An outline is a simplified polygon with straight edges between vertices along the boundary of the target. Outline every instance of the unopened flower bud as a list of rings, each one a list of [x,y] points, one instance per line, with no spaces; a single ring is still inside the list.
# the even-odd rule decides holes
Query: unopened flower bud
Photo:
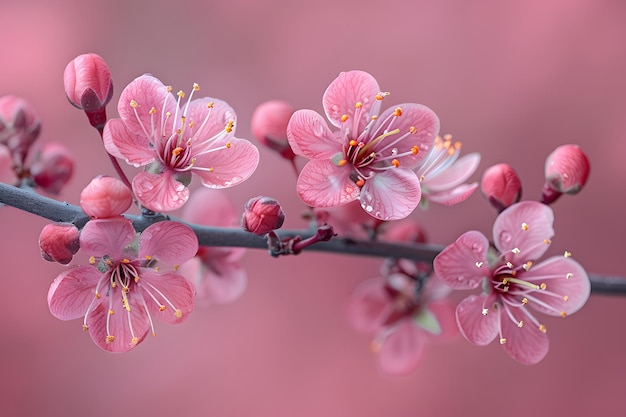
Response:
[[[242,226],[244,230],[262,236],[272,231],[280,228],[283,224],[285,216],[281,206],[277,201],[269,197],[260,196],[250,199],[245,205],[245,210],[242,219]]]
[[[74,170],[74,159],[71,153],[67,147],[61,143],[55,142],[50,142],[45,144],[38,150],[30,171],[31,176],[36,185],[46,192],[53,194],[58,194],[71,178]]]
[[[41,121],[39,115],[31,104],[20,97],[9,95],[0,97],[0,144],[7,146],[13,155],[13,159],[18,165],[22,165],[31,146],[38,136],[41,129]]]
[[[102,128],[106,121],[106,105],[111,100],[113,93],[113,88],[110,70],[104,59],[98,55],[93,53],[78,56],[67,65],[64,72],[64,84],[67,97],[71,104],[80,109],[85,111],[92,126],[98,128]]]
[[[294,111],[292,107],[286,102],[277,100],[272,100],[260,104],[254,111],[251,122],[251,128],[253,136],[261,143],[279,154],[286,159],[292,160],[296,157],[289,144],[286,131],[289,120]]]
[[[67,223],[55,223],[48,224],[43,228],[39,238],[39,244],[42,256],[44,260],[52,262],[57,262],[61,264],[66,265],[70,263],[74,254],[80,249],[79,236],[79,230],[74,225]]]
[[[485,171],[481,180],[481,190],[483,194],[488,200],[490,204],[500,212],[520,200],[522,191],[521,181],[513,168],[507,164],[502,163],[492,166]]]
[[[590,169],[590,164],[588,158],[578,145],[569,144],[557,147],[546,159],[545,170],[545,182],[541,201],[545,204],[549,204],[553,202],[562,194],[577,194],[585,184],[588,178]]]
[[[85,214],[93,218],[105,218],[118,216],[123,214],[131,205],[133,200],[130,189],[120,180],[114,177],[100,176],[93,179],[82,191],[80,197],[80,205]]]

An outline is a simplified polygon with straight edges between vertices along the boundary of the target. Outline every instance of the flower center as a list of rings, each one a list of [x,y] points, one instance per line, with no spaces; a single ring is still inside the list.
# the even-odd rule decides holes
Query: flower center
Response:
[[[438,135],[430,152],[419,168],[416,172],[421,181],[434,177],[448,168],[458,159],[462,145],[462,143],[458,141],[452,141],[452,135],[447,134],[442,137]]]

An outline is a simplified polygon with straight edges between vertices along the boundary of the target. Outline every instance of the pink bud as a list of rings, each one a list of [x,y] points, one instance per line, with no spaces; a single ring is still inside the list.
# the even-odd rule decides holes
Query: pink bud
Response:
[[[11,150],[15,162],[22,165],[28,151],[33,143],[37,138],[41,129],[41,121],[39,115],[31,104],[25,100],[16,96],[8,95],[0,97],[0,144],[3,144]]]
[[[242,226],[244,230],[262,236],[276,229],[280,228],[283,224],[285,216],[281,206],[277,201],[269,197],[264,197],[260,196],[250,199],[245,205],[245,210],[242,219]]]
[[[43,228],[39,238],[39,245],[43,259],[52,262],[57,262],[61,264],[66,265],[70,263],[74,254],[78,251],[80,246],[79,241],[79,231],[74,225],[67,223],[55,223],[48,224]]]
[[[522,188],[520,179],[514,169],[507,164],[502,163],[492,166],[485,171],[481,180],[481,190],[483,194],[488,200],[493,207],[500,211],[519,201],[521,197]]]
[[[80,109],[86,112],[92,126],[99,128],[103,127],[106,121],[106,112],[105,108],[107,104],[111,99],[113,94],[113,88],[111,74],[108,66],[104,60],[98,54],[90,53],[78,56],[66,66],[64,73],[64,83],[66,95],[71,104]]]
[[[562,194],[577,194],[585,184],[588,178],[590,170],[590,164],[588,158],[578,145],[569,144],[557,147],[546,159],[545,170],[545,182],[542,199],[545,204],[549,204],[556,200]]]
[[[254,111],[251,122],[251,128],[253,136],[261,143],[274,151],[278,152],[283,158],[292,160],[296,157],[289,145],[286,132],[289,120],[294,111],[292,107],[286,102],[277,100],[272,100],[260,104]]]
[[[38,150],[30,169],[31,176],[36,185],[49,193],[58,194],[71,178],[74,168],[74,159],[68,148],[63,144],[56,142],[50,142],[45,144]]]
[[[133,200],[130,189],[120,180],[116,178],[105,176],[100,176],[93,179],[82,191],[80,197],[80,205],[85,214],[93,218],[106,218],[122,215],[131,205]]]

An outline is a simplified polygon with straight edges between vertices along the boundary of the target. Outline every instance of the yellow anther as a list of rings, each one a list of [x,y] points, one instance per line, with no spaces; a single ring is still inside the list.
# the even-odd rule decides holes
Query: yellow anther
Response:
[[[453,137],[453,135],[448,133],[443,135],[443,139],[447,141],[451,141]]]
[[[539,287],[541,290],[545,290],[547,287],[548,286],[544,283],[541,283],[539,286]]]
[[[338,162],[338,166],[343,167],[341,166],[345,166],[347,164],[347,160],[345,159],[343,159]]]
[[[501,345],[505,344],[507,340],[506,338],[500,338],[499,342],[500,342]]]
[[[523,326],[523,322],[524,321],[520,320],[517,326],[518,328],[522,328]]]
[[[176,264],[178,265],[174,265],[173,267],[174,271],[178,271],[178,270],[180,267],[180,265]]]
[[[82,325],[82,330],[85,331],[86,331],[90,328],[85,324]]]
[[[479,268],[483,266],[484,262],[480,261],[481,262],[476,262],[475,264],[477,268]]]
[[[225,128],[225,130],[227,133],[231,133],[233,131],[234,121],[232,120],[230,120],[227,124]]]
[[[182,316],[182,311],[180,309],[176,309],[175,313],[175,317],[177,318],[181,318]]]
[[[350,117],[346,114],[345,114],[341,116],[341,120],[342,122],[346,122],[349,118]]]
[[[544,239],[544,243],[546,244],[550,244],[552,242],[548,239]]]
[[[231,142],[227,142],[225,145],[226,148],[229,149],[233,146],[232,145]]]
[[[363,178],[359,178],[356,182],[356,185],[359,187],[363,187],[365,183],[365,180]]]
[[[214,172],[214,168],[213,167],[209,167],[208,170],[208,172]]]
[[[181,97],[181,99],[185,97],[185,93],[181,90],[179,90],[176,94],[180,99]]]
[[[379,101],[384,99],[384,96],[379,93],[378,95],[377,93],[375,97],[377,101],[378,99]]]
[[[525,296],[521,301],[523,305],[526,305],[528,302],[528,300]]]
[[[539,329],[542,333],[546,333],[547,331],[547,329],[545,325],[544,324],[540,324]]]
[[[516,247],[511,250],[511,252],[515,254],[519,254],[520,253],[520,249]]]
[[[114,310],[112,309],[111,309],[108,311],[109,315],[113,315],[114,314]]]
[[[508,283],[508,278],[504,278],[502,281],[503,286],[504,285],[507,285]]]
[[[148,255],[145,255],[145,259],[149,261],[152,260],[152,256]]]
[[[511,271],[512,278],[513,276],[514,278],[517,274],[517,271],[515,270],[513,271]]]
[[[89,263],[89,264],[93,265],[97,262],[96,261],[94,256],[90,256],[88,261]]]
[[[179,147],[177,147],[172,150],[172,155],[175,156],[181,155],[180,154],[183,150],[183,148]]]
[[[97,299],[101,299],[101,294],[98,292],[96,292],[95,295]]]
[[[166,306],[164,305],[160,305],[159,307],[159,311],[163,311],[166,310]]]
[[[193,91],[199,91],[200,88],[198,84],[196,83],[194,83],[193,86]]]
[[[125,258],[123,260],[122,258],[122,263],[127,264],[131,262],[129,259]]]
[[[523,265],[523,269],[526,271],[527,271],[531,268],[532,264],[532,263],[533,262],[529,261]]]
[[[358,101],[360,102],[358,102],[355,104],[355,108],[361,108],[362,106],[362,102]]]
[[[402,115],[402,108],[400,107],[396,107],[394,110],[394,116],[398,117]]]
[[[112,343],[114,341],[115,337],[112,335],[107,335],[105,339],[107,344]]]
[[[523,224],[522,222],[521,228],[522,230],[527,231],[529,229],[529,225],[528,224],[524,222]]]
[[[410,126],[409,129],[409,133],[412,134],[416,134],[417,132],[417,128],[414,126]]]
[[[138,103],[133,99],[132,99],[129,104],[130,104],[130,107],[135,108],[139,107],[138,106]]]
[[[414,145],[411,149],[411,153],[414,155],[418,154],[419,152],[419,147],[416,145]]]
[[[487,308],[483,308],[481,314],[482,312],[482,315],[486,316],[488,314],[488,310]]]
[[[566,294],[564,297],[563,295],[563,300],[566,301],[570,300],[569,299],[569,298]]]
[[[506,264],[509,269],[511,269],[515,266],[510,262],[507,262]]]
[[[567,315],[566,311],[561,311],[560,314],[560,316],[564,318],[564,317],[568,316]]]
[[[135,283],[138,283],[140,280],[140,278],[138,274],[134,279]]]
[[[157,111],[155,107],[153,107],[149,110],[149,114],[153,115],[157,113]]]
[[[350,146],[353,147],[357,146],[358,142],[355,140],[350,140],[349,143]]]
[[[567,258],[571,257],[572,256],[571,252],[567,251],[564,252],[564,257]]]
[[[207,104],[207,108],[213,108],[214,106],[214,102],[210,101],[212,102],[210,102]]]
[[[376,115],[372,115],[371,118],[372,121],[374,121],[378,119],[378,116]]]
[[[567,273],[565,277],[566,279],[570,279],[573,275],[572,273]]]
[[[130,344],[132,345],[136,345],[138,342],[139,341],[137,337],[133,337],[131,340]]]
[[[166,91],[171,93],[173,90],[172,86],[166,86]]]
[[[400,161],[397,159],[393,159],[391,162],[392,165],[397,168],[400,166]]]
[[[171,112],[167,111],[165,114],[166,118],[172,117],[171,116]]]

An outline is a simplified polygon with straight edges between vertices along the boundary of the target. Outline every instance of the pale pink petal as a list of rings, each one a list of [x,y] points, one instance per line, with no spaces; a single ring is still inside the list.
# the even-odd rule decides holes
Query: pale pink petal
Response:
[[[192,146],[199,147],[197,150],[204,150],[202,143],[206,140],[224,132],[227,125],[231,122],[233,123],[232,130],[233,134],[237,126],[237,119],[234,109],[224,101],[215,98],[207,97],[193,100],[190,104],[186,121],[188,124],[192,124],[191,131]]]
[[[199,188],[193,192],[188,201],[183,208],[181,217],[189,222],[204,225],[224,227],[229,227],[235,225],[238,220],[232,203],[224,191],[215,189],[203,188]]]
[[[404,218],[413,212],[419,203],[421,196],[421,191],[419,180],[414,172],[410,170],[392,168],[376,175],[372,178],[367,180],[361,190],[359,198],[362,207],[368,214],[383,221],[398,220]]]
[[[385,289],[385,281],[381,278],[376,278],[367,280],[359,284],[347,301],[346,307],[347,317],[351,325],[358,331],[366,333],[373,333],[381,327],[393,309],[390,299]]]
[[[7,146],[0,144],[0,182],[13,185],[18,183],[19,180],[13,168],[13,161],[12,157],[11,152]]]
[[[132,181],[132,186],[136,197],[143,206],[155,212],[163,212],[172,211],[181,207],[188,200],[190,192],[188,188],[174,178],[171,171],[167,170],[159,174],[154,174],[146,172],[142,172],[136,175]]]
[[[173,123],[180,121],[174,119],[178,106],[177,101],[162,82],[148,73],[137,78],[127,85],[121,94],[118,104],[118,112],[128,129],[133,133],[138,135],[150,133],[152,125],[154,125],[158,134],[162,132],[172,133],[172,129]],[[161,125],[165,112],[170,112],[171,116],[167,118],[163,131]],[[156,110],[152,116],[150,112],[153,107]],[[136,102],[136,107],[131,106],[131,101]]]
[[[527,305],[546,314],[559,317],[563,311],[568,315],[575,313],[585,304],[589,297],[591,289],[588,275],[580,264],[572,259],[561,256],[556,256],[547,259],[538,264],[532,266],[528,272],[523,273],[520,278],[539,285],[546,283],[546,289],[531,293],[532,297]],[[539,303],[533,300],[538,299]],[[548,307],[541,304],[545,303]]]
[[[332,207],[342,205],[354,200],[359,196],[360,190],[350,178],[350,167],[346,166],[340,167],[335,165],[329,160],[310,160],[303,168],[297,180],[297,190],[298,194],[303,201],[310,206],[315,207]]]
[[[109,297],[115,297],[115,301],[112,306],[113,314],[110,314],[108,300],[103,300],[87,317],[87,324],[90,335],[95,344],[104,350],[110,352],[120,353],[129,351],[143,341],[150,330],[150,322],[146,311],[141,300],[141,295],[137,293],[130,293],[129,298],[130,312],[124,309],[120,301],[116,301],[121,298],[120,294],[116,292]],[[108,327],[110,334],[107,331],[107,316],[109,321]],[[107,336],[113,336],[113,340],[108,340]]]
[[[373,139],[384,132],[399,129],[399,133],[389,136],[373,145],[372,151],[378,152],[382,149],[397,149],[398,154],[408,153],[408,155],[398,158],[402,168],[412,168],[427,157],[439,132],[440,123],[437,115],[429,108],[423,105],[414,103],[404,103],[386,109],[378,118],[376,123],[371,127]],[[397,117],[392,117],[397,108],[401,108],[401,115]],[[413,155],[412,150],[417,145],[420,151]],[[399,142],[394,141],[401,136],[405,136]],[[416,133],[409,133],[412,129]]]
[[[322,116],[311,110],[298,110],[292,115],[287,127],[287,135],[289,143],[294,153],[312,159],[330,159],[336,154],[342,152],[342,139],[330,130],[327,123]]]
[[[458,186],[465,182],[476,170],[480,162],[481,157],[479,153],[470,153],[460,158],[448,168],[431,177],[427,177],[423,182],[423,185],[433,192],[448,190]]]
[[[519,362],[529,365],[537,363],[543,359],[547,353],[549,348],[549,341],[546,333],[544,333],[530,321],[525,321],[522,327],[510,320],[504,311],[500,311],[501,321],[501,325],[502,337],[507,341],[501,345],[506,352],[514,359]]]
[[[448,246],[435,258],[433,263],[435,272],[439,278],[455,289],[470,289],[478,287],[484,278],[488,278],[491,274],[487,262],[487,252],[489,247],[489,243],[486,237],[481,233],[477,231],[469,231],[460,236],[455,242]]]
[[[96,296],[95,289],[98,281],[103,274],[92,266],[80,266],[65,271],[58,275],[50,287],[47,298],[49,307],[52,314],[57,318],[64,320],[73,320],[84,316]]]
[[[372,109],[380,106],[380,100],[376,100],[376,95],[380,93],[380,88],[377,82],[373,76],[363,71],[354,70],[342,73],[329,85],[323,96],[323,106],[327,117],[335,126],[340,127],[343,123],[341,119],[343,115],[348,115],[349,119],[348,123],[354,127],[355,105],[360,102],[362,112],[358,122],[357,126],[350,129],[353,132],[361,132],[365,126],[369,123]]]
[[[429,192],[423,196],[429,201],[448,206],[454,205],[462,202],[471,196],[478,187],[478,183],[476,182],[471,184],[463,184],[449,190],[433,193]]]
[[[554,235],[553,225],[554,217],[552,209],[546,205],[533,201],[523,201],[506,208],[496,219],[493,226],[493,237],[496,248],[502,253],[506,254],[506,259],[516,265],[540,258],[549,247],[549,241]]]
[[[123,249],[135,239],[136,234],[134,229],[130,220],[120,217],[115,218],[101,219],[93,219],[87,222],[80,234],[80,245],[83,252],[91,256],[97,257],[101,257],[106,255],[114,259],[120,259]]]
[[[215,142],[214,147],[224,146],[223,148],[200,155],[196,156],[196,162],[192,171],[199,176],[204,186],[211,188],[226,188],[234,186],[249,178],[254,173],[259,161],[259,151],[253,144],[244,139],[232,138],[222,140]]]
[[[198,252],[198,240],[195,234],[189,226],[178,222],[170,221],[162,221],[151,225],[142,232],[139,239],[139,258],[143,259],[148,256],[168,265],[180,265],[192,258]]]
[[[456,312],[457,323],[460,331],[467,340],[475,345],[484,346],[492,342],[498,334],[499,329],[500,315],[499,311],[493,308],[491,304],[490,297],[474,295],[470,295],[463,300],[457,305]],[[489,309],[487,314],[483,314],[485,308]]]
[[[386,374],[395,375],[405,375],[410,373],[415,370],[421,359],[424,348],[424,336],[422,331],[410,320],[402,320],[390,333],[383,342],[379,355],[379,366],[381,371]]]
[[[200,302],[207,304],[225,304],[233,302],[243,294],[247,286],[247,273],[244,267],[238,262],[230,262],[225,259],[217,259],[209,263],[204,263],[199,272],[192,281],[195,285],[197,290],[196,299]]]
[[[183,277],[174,272],[156,273],[149,269],[143,268],[139,285],[144,293],[144,298],[152,317],[171,324],[177,324],[186,320],[193,309],[195,289],[193,284]],[[148,294],[152,294],[161,304],[157,304]]]
[[[155,151],[150,148],[148,137],[142,134],[136,134],[129,131],[121,119],[111,119],[106,123],[103,133],[103,143],[108,153],[129,163],[137,167],[148,164],[154,160],[156,156]]]

